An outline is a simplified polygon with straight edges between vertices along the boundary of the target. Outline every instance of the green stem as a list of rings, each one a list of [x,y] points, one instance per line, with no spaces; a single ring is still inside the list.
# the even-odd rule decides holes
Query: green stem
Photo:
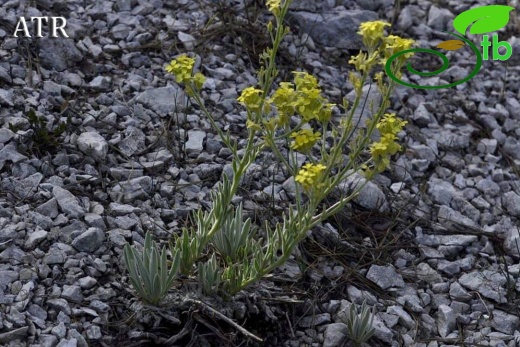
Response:
[[[228,198],[221,207],[213,206],[211,213],[215,213],[216,210],[222,210],[226,209],[231,203],[231,201],[237,190],[241,179],[244,173],[252,162],[251,157],[251,153],[253,145],[254,137],[254,131],[250,130],[246,149],[244,155],[240,160],[237,172],[233,176],[233,182],[229,192],[227,196]],[[227,215],[223,216],[218,216],[215,218],[215,222],[210,230],[205,237],[207,243],[211,238],[221,227],[224,219],[227,218]]]
[[[225,201],[223,203],[224,206],[213,206],[205,222],[215,221],[210,230],[206,233],[202,241],[203,245],[199,248],[202,250],[212,237],[221,227],[224,219],[227,218],[227,214],[215,216],[215,211],[228,211],[228,207],[231,203],[232,198],[238,189],[240,181],[244,173],[256,157],[257,152],[254,148],[254,141],[255,131],[250,129],[244,156],[240,159],[234,146],[230,143],[229,139],[216,124],[213,118],[205,106],[201,97],[195,86],[191,82],[191,89],[195,91],[193,94],[196,101],[210,121],[211,124],[228,148],[234,150],[234,160],[239,162],[238,168],[233,177],[233,181],[229,192],[227,192]],[[263,91],[261,104],[261,111],[263,111],[265,100],[277,73],[275,66],[275,59],[278,48],[284,35],[283,20],[290,4],[292,0],[288,0],[282,9],[280,17],[276,17],[277,25],[276,37],[271,52],[266,73],[266,83],[263,84]],[[252,150],[256,154],[252,156]]]
[[[350,136],[351,131],[355,131],[353,128],[350,132],[347,126],[343,131],[338,145],[334,148],[332,156],[330,168],[327,168],[326,175],[330,174],[330,170],[332,170],[332,164],[338,163],[337,162],[339,154],[340,156],[343,152],[343,148],[346,142]],[[349,121],[349,125],[351,123],[355,112],[357,109],[361,100],[362,93],[361,95],[355,97],[354,103],[351,109],[350,113],[348,117]],[[361,84],[363,86],[367,78],[368,72],[365,72],[362,77]],[[368,99],[368,93],[367,96]]]
[[[229,136],[226,136],[226,135],[220,128],[216,123],[212,116],[206,107],[199,93],[196,89],[193,88],[195,87],[192,82],[191,89],[196,91],[192,94],[196,102],[204,113],[207,118],[209,119],[212,126],[215,129],[222,140],[229,149],[232,150],[235,158],[238,159],[238,157],[235,148],[228,140],[229,140]]]
[[[286,262],[297,244],[306,237],[307,232],[321,222],[339,211],[363,189],[369,180],[365,179],[364,183],[360,185],[348,196],[343,198],[331,206],[321,213],[309,219],[306,213],[295,226],[300,232],[296,234],[296,237],[292,239],[281,257],[264,269],[253,278],[248,279],[242,282],[240,289],[245,287],[259,280]],[[371,136],[377,123],[385,109],[383,107],[388,99],[395,83],[391,83],[389,87],[375,118],[368,130],[367,136],[363,138],[360,146],[356,148],[355,157],[357,157],[365,147]],[[321,200],[331,192],[344,177],[351,165],[349,164],[346,168],[342,169],[332,182],[330,186],[316,199],[309,201],[308,211],[315,211]],[[339,145],[335,149],[333,157],[330,163],[336,163],[338,153],[342,153],[342,148],[348,137],[346,129],[342,134]],[[350,119],[353,113],[359,105],[360,97],[357,97],[351,112]],[[363,77],[363,81],[366,79],[366,73]],[[294,222],[290,220],[288,224],[290,225]]]

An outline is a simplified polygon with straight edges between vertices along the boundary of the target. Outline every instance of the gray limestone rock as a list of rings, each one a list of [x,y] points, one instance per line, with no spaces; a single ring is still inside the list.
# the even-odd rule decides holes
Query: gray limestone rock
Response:
[[[508,334],[513,334],[518,329],[520,324],[520,320],[518,316],[511,314],[505,312],[500,310],[493,310],[493,318],[491,322],[491,326],[495,329],[501,332]]]
[[[71,193],[69,191],[58,186],[53,186],[52,192],[57,201],[60,208],[64,213],[74,218],[80,218],[86,214],[85,208],[80,205],[77,198]]]
[[[77,139],[77,144],[79,149],[88,156],[92,156],[96,160],[102,161],[105,159],[108,152],[108,144],[103,136],[96,132],[83,132]]]
[[[206,137],[206,133],[205,131],[197,130],[193,130],[188,132],[188,140],[185,145],[185,149],[187,154],[189,154],[196,153],[196,154],[200,153],[203,149],[203,142]]]
[[[75,238],[72,242],[72,246],[76,249],[81,252],[93,253],[102,245],[105,239],[105,235],[101,229],[91,227],[81,234]]]
[[[455,188],[451,183],[441,179],[431,178],[429,182],[428,181],[429,187],[428,191],[433,201],[439,204],[444,205],[449,205],[452,199],[459,194]]]
[[[16,143],[12,142],[10,142],[1,149],[0,150],[0,171],[4,166],[6,161],[10,161],[13,163],[17,163],[21,161],[29,159],[24,155],[20,154],[17,150],[17,148]]]
[[[340,346],[340,343],[346,339],[348,335],[348,331],[347,326],[343,323],[334,323],[327,325],[324,334],[324,338],[323,347],[335,347]]]
[[[362,22],[377,20],[378,16],[375,12],[363,10],[353,10],[349,11],[341,10],[327,12],[315,13],[300,11],[290,12],[288,18],[300,28],[300,30],[310,35],[314,41],[319,44],[331,47],[335,47],[341,49],[361,49],[361,38],[357,35],[344,34],[358,29]]]
[[[122,153],[128,156],[132,156],[134,153],[142,151],[146,148],[146,142],[145,144],[146,139],[145,135],[142,130],[134,126],[130,126],[125,129],[124,134],[125,132],[125,138],[118,144],[118,148],[120,149]]]
[[[507,280],[504,275],[499,273],[488,270],[484,270],[482,271],[475,271],[461,276],[458,281],[464,287],[474,291],[478,291],[483,296],[500,303],[504,303],[507,302],[506,293],[504,286]]]
[[[340,183],[332,193],[332,197],[339,198],[347,196],[360,187],[365,183],[364,187],[360,190],[358,195],[352,200],[354,201],[363,207],[370,210],[378,210],[385,213],[389,208],[389,204],[384,193],[378,185],[370,181],[366,182],[366,179],[361,175],[355,172],[344,181]]]
[[[186,104],[186,96],[183,90],[179,86],[167,85],[169,86],[149,89],[139,94],[135,99],[136,102],[140,103],[149,108],[161,116],[172,116],[176,113],[180,113]]]
[[[519,217],[520,215],[520,195],[519,195],[513,191],[505,193],[501,198],[502,200],[502,204],[510,215],[514,217]]]
[[[442,304],[438,307],[437,318],[437,323],[439,334],[444,338],[453,331],[456,327],[456,314],[453,309],[446,305]]]
[[[394,267],[390,265],[388,266],[384,266],[372,265],[369,270],[367,274],[367,279],[369,279],[375,283],[383,289],[387,289],[393,287],[404,287],[404,282],[401,275],[396,272]]]
[[[74,40],[63,38],[58,39],[45,37],[37,40],[37,44],[40,53],[39,56],[40,62],[44,68],[51,70],[53,69],[60,72],[72,67],[77,63],[84,59],[83,54],[75,47]]]

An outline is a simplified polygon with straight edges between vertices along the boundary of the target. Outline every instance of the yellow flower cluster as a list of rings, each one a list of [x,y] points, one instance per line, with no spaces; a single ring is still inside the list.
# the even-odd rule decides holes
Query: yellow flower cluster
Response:
[[[391,133],[396,134],[400,132],[402,130],[403,126],[407,124],[407,122],[399,119],[395,117],[397,116],[393,113],[388,114],[388,113],[384,115],[382,120],[376,126],[378,130],[382,133]]]
[[[279,117],[280,117],[279,124],[281,126],[288,123],[290,117],[294,115],[294,110],[297,103],[297,94],[294,88],[293,83],[285,82],[281,82],[279,88],[274,92],[269,101],[271,103],[275,105],[278,111]]]
[[[326,169],[326,166],[319,164],[312,164],[308,163],[303,166],[303,168],[299,170],[298,174],[295,178],[295,181],[301,184],[305,191],[309,192],[313,188],[319,189],[323,188],[323,183],[320,183],[321,178],[322,174],[322,171]]]
[[[372,67],[378,63],[385,65],[388,58],[397,53],[411,48],[415,41],[410,39],[405,39],[395,35],[384,36],[384,28],[391,25],[382,21],[374,21],[370,22],[361,23],[359,33],[362,37],[363,42],[368,50],[368,54],[364,52],[360,52],[357,56],[352,57],[349,61],[349,63],[354,65],[355,69],[361,73],[370,71]],[[414,53],[407,53],[401,59],[406,59],[412,56]],[[354,83],[356,81],[350,81]]]
[[[307,91],[319,89],[318,83],[317,79],[313,76],[305,72],[295,71],[292,73],[295,75],[294,80],[297,90],[302,91]]]
[[[395,113],[385,114],[380,122],[376,126],[381,134],[380,140],[370,145],[370,152],[375,165],[375,172],[383,172],[388,166],[390,162],[390,156],[401,150],[401,146],[395,141],[398,139],[397,135],[407,123],[407,122],[396,117]]]
[[[166,72],[173,74],[176,78],[176,83],[185,83],[187,90],[188,94],[192,94],[190,83],[192,81],[197,89],[201,89],[206,79],[202,73],[198,72],[193,75],[193,67],[196,59],[183,55],[182,55],[177,58],[171,61],[165,68]]]
[[[317,119],[321,122],[326,122],[330,121],[332,114],[332,107],[336,105],[332,103],[327,103],[323,105],[322,106],[317,115]]]
[[[415,41],[411,39],[405,39],[398,36],[393,35],[389,35],[383,42],[382,50],[384,54],[384,58],[383,58],[381,63],[384,65],[389,58],[393,55],[402,51],[411,49],[413,44]],[[405,59],[410,58],[414,53],[407,53],[402,57]]]
[[[321,90],[315,77],[305,72],[298,72],[294,71],[294,84],[288,83],[281,83],[280,88],[276,90],[270,100],[276,107],[281,117],[287,118],[291,116],[296,112],[302,116],[304,122],[308,122],[313,119],[315,119],[321,122],[329,121],[331,116],[331,112],[333,104],[328,103],[326,99],[321,96]]]
[[[258,111],[259,111],[261,105],[260,105],[262,100],[261,98],[262,90],[252,87],[248,87],[243,90],[241,94],[237,99],[238,101],[246,106],[246,108],[253,112]]]
[[[390,24],[382,21],[372,21],[370,22],[365,22],[360,25],[360,31],[357,32],[362,36],[364,45],[371,50],[371,48],[375,48],[379,42],[379,40],[383,38],[384,33],[384,29],[386,26],[390,26]]]
[[[354,65],[356,70],[361,72],[368,71],[378,62],[379,55],[379,51],[374,51],[369,57],[365,52],[361,52],[356,56],[351,58],[349,62],[349,63]]]
[[[303,153],[307,153],[321,137],[321,132],[314,132],[310,129],[303,129],[295,133],[291,134],[291,137],[295,139],[291,145],[291,149],[297,150]]]
[[[354,71],[350,71],[349,74],[349,80],[351,84],[352,84],[357,95],[360,96],[362,91],[362,87],[363,87],[361,78],[360,78],[359,74],[355,73]],[[355,68],[357,69],[360,71],[362,71],[358,69],[359,68]]]
[[[241,103],[246,106],[249,114],[257,110],[260,117],[260,112],[267,113],[269,105],[275,107],[278,115],[271,117],[261,117],[247,120],[246,124],[247,128],[257,131],[265,130],[274,131],[277,126],[289,128],[289,119],[295,115],[301,116],[302,121],[300,125],[307,123],[313,120],[323,123],[330,121],[334,104],[329,103],[327,99],[321,96],[321,89],[316,78],[305,72],[294,72],[294,82],[281,82],[276,90],[264,102],[262,90],[252,87],[245,88],[237,99]],[[291,149],[307,155],[313,147],[322,137],[322,133],[309,128],[303,129],[299,126],[289,135],[293,140],[290,145]],[[318,164],[307,164],[296,176],[296,181],[301,183],[306,190],[310,189],[320,178],[325,166]]]
[[[325,98],[321,96],[321,90],[315,77],[305,72],[294,72],[294,83],[286,82],[281,82],[279,88],[275,90],[265,103],[262,102],[262,90],[252,87],[245,88],[237,99],[241,103],[251,112],[260,112],[263,104],[265,112],[269,104],[275,106],[278,114],[277,117],[262,121],[266,128],[273,131],[278,126],[287,126],[291,117],[297,113],[302,117],[304,124],[314,119],[320,122],[328,122],[331,117],[333,104],[328,102]],[[310,148],[316,142],[318,133],[312,133],[314,135],[310,137],[308,133],[304,131],[292,137],[296,137],[293,149],[304,151],[310,144]],[[259,129],[261,125],[252,121],[248,123],[248,128]]]
[[[192,76],[192,70],[196,59],[186,56],[187,55],[182,55],[176,59],[172,60],[169,65],[166,66],[166,71],[174,75],[176,78],[177,83],[185,83],[189,82]]]
[[[268,120],[263,120],[264,125],[270,130],[274,130],[276,126],[287,126],[291,117],[297,113],[302,117],[304,124],[314,119],[320,122],[327,122],[331,119],[333,103],[328,103],[326,99],[321,96],[321,90],[315,77],[305,72],[294,72],[295,76],[294,83],[286,82],[281,82],[279,86],[266,101],[263,107],[265,111],[268,104],[275,106],[278,114],[277,116]],[[261,95],[262,91],[253,87],[249,87],[244,89],[237,100],[246,106],[249,111],[260,111],[262,100]],[[254,124],[250,123],[250,127],[257,128],[258,124]]]
[[[202,73],[198,72],[193,76],[193,81],[195,84],[196,88],[200,90],[205,82],[206,80],[206,78]]]
[[[281,4],[281,0],[267,0],[266,5],[269,11],[276,15],[279,12]]]

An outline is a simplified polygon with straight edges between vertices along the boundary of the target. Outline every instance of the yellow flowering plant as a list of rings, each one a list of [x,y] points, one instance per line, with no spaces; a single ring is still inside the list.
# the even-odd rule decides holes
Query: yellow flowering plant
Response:
[[[207,211],[198,210],[193,214],[195,227],[183,229],[182,235],[176,236],[171,244],[171,252],[180,258],[178,267],[184,275],[198,274],[199,282],[208,276],[207,283],[201,285],[205,292],[222,290],[232,295],[259,280],[287,261],[297,244],[306,236],[308,231],[340,210],[360,192],[364,185],[359,186],[347,196],[317,214],[320,203],[343,181],[357,172],[363,172],[368,180],[386,169],[390,163],[390,157],[401,149],[397,136],[406,123],[391,113],[385,113],[395,84],[380,72],[373,75],[382,98],[366,128],[354,136],[357,125],[352,119],[362,100],[363,86],[372,78],[371,74],[389,54],[410,46],[413,42],[393,36],[384,36],[384,28],[390,25],[381,21],[362,23],[359,32],[368,51],[361,53],[350,60],[355,69],[349,76],[357,96],[351,106],[345,99],[342,105],[331,104],[323,95],[318,79],[304,71],[295,71],[291,82],[281,81],[275,86],[278,75],[275,59],[280,43],[290,30],[283,25],[291,0],[267,0],[266,4],[274,19],[267,26],[273,45],[260,56],[261,67],[258,71],[258,85],[244,88],[236,100],[247,112],[246,124],[248,133],[244,148],[239,151],[236,144],[217,124],[205,106],[200,93],[204,80],[203,74],[193,72],[195,60],[184,55],[177,57],[166,67],[166,71],[174,75],[177,82],[183,84],[233,155],[232,165],[233,173],[231,178],[224,174],[216,190],[211,193],[212,207]],[[295,204],[290,206],[281,223],[272,226],[267,223],[263,226],[262,240],[256,240],[250,220],[242,223],[242,207],[235,208],[231,202],[247,169],[263,150],[269,150],[284,166],[295,182]],[[215,252],[207,263],[200,265],[202,253]],[[307,158],[302,167],[296,159],[298,152]],[[380,139],[373,143],[371,136],[376,129],[380,132]],[[364,152],[371,154],[369,159],[359,160]],[[349,148],[348,160],[345,160],[345,148]],[[218,246],[207,247],[211,243]]]
[[[193,75],[193,68],[195,63],[195,59],[185,55],[181,55],[176,59],[172,60],[165,68],[166,71],[174,75],[177,83],[184,83],[186,88],[187,94],[190,96],[194,96],[195,92],[201,89],[206,79],[202,73],[198,72]]]

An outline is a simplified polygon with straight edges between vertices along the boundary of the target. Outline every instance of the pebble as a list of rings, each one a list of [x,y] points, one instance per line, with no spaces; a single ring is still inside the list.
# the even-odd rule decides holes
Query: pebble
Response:
[[[367,278],[374,282],[383,289],[387,289],[391,287],[404,287],[404,282],[401,275],[398,274],[392,266],[382,266],[372,265],[369,270],[367,274]]]
[[[77,236],[72,242],[72,246],[78,251],[83,252],[92,253],[99,249],[99,248],[105,240],[105,236],[102,230],[93,227],[88,229],[84,232]]]
[[[105,139],[99,133],[95,132],[84,132],[79,136],[77,140],[78,147],[85,155],[92,156],[96,160],[101,161],[105,159],[108,152],[108,145]]]
[[[150,89],[146,90],[135,97],[135,101],[142,104],[163,117],[166,116],[172,116],[180,111],[185,105],[186,96],[183,90],[177,86],[167,85],[169,86]]]
[[[203,149],[203,144],[204,140],[206,137],[206,132],[198,130],[193,130],[188,132],[188,140],[185,145],[185,149],[187,154],[199,154]]]
[[[85,215],[86,212],[84,207],[80,205],[76,197],[71,193],[69,191],[58,186],[53,186],[52,192],[61,210],[66,214],[74,218],[79,218]]]

